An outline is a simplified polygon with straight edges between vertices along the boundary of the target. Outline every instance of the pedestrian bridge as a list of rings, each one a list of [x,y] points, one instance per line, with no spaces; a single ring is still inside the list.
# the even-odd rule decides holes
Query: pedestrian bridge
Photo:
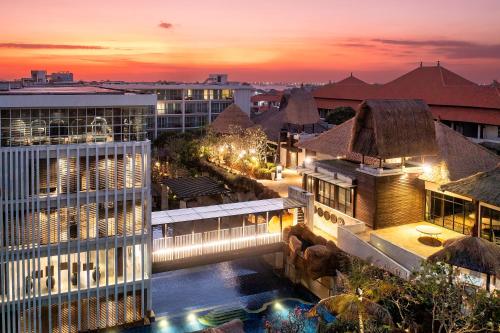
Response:
[[[284,227],[297,223],[299,209],[304,207],[306,203],[290,198],[277,198],[273,199],[260,200],[182,209],[152,212],[152,227],[162,228],[162,237],[154,238],[152,242],[152,256],[153,272],[177,269],[235,259],[241,257],[256,255],[281,251],[282,231]]]

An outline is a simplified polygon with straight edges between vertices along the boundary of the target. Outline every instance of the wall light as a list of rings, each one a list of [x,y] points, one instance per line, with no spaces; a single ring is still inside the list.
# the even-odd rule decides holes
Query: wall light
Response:
[[[432,166],[428,164],[423,164],[422,168],[424,173],[426,174],[430,174],[432,171]]]

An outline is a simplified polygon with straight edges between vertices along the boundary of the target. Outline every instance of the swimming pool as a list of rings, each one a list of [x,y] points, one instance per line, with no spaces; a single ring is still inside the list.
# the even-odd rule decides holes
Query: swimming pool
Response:
[[[171,317],[159,317],[150,327],[138,328],[125,331],[137,333],[141,332],[156,333],[170,333],[193,332],[214,326],[207,324],[205,318],[214,312],[219,314],[228,313],[237,313],[237,315],[230,318],[226,322],[237,317],[243,320],[245,333],[265,333],[266,322],[277,324],[284,320],[288,320],[290,314],[298,311],[304,315],[314,304],[297,299],[290,298],[288,299],[280,299],[264,304],[261,309],[254,311],[246,309],[241,309],[224,307],[212,309],[207,311],[192,312],[177,316]],[[304,321],[304,328],[302,332],[307,333],[312,333],[317,331],[317,320],[313,318]]]
[[[126,330],[125,333],[169,333],[192,332],[236,318],[244,320],[245,331],[250,333],[265,332],[265,320],[273,322],[286,318],[291,311],[308,311],[319,300],[303,287],[293,285],[289,280],[279,277],[261,258],[249,258],[211,265],[153,275],[152,283],[153,307],[156,314],[156,320],[151,326]],[[316,332],[316,320],[312,319],[307,322],[306,332]]]

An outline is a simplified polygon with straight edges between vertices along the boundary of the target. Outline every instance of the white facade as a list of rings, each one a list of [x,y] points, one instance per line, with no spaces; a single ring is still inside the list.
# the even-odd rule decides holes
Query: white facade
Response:
[[[156,83],[122,83],[106,84],[102,87],[117,89],[124,89],[154,94],[157,96],[157,104],[155,116],[149,123],[148,128],[155,138],[160,133],[166,131],[176,131],[183,132],[195,129],[199,129],[209,124],[226,108],[233,103],[237,104],[245,113],[250,114],[251,104],[251,97],[254,89],[251,85],[231,82],[226,82],[226,78],[222,77],[220,83],[215,83],[213,78],[205,83],[174,83],[170,84]]]
[[[146,139],[145,114],[154,108],[154,96],[127,94],[101,95],[89,92],[80,95],[48,94],[44,93],[23,95],[0,95],[0,126],[2,131],[0,153],[0,324],[1,332],[77,332],[115,326],[143,320],[151,310],[150,279],[150,142]]]

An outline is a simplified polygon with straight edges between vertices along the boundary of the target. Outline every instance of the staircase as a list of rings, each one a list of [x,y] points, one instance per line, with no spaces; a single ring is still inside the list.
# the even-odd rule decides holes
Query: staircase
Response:
[[[303,208],[298,208],[297,217],[297,222],[300,223],[304,223],[305,218],[304,217],[304,213]]]
[[[223,308],[219,308],[211,311],[205,315],[201,316],[199,319],[200,323],[206,326],[212,327],[219,326],[232,320],[237,319],[244,321],[248,319],[248,314],[243,308],[239,307],[225,307]]]

